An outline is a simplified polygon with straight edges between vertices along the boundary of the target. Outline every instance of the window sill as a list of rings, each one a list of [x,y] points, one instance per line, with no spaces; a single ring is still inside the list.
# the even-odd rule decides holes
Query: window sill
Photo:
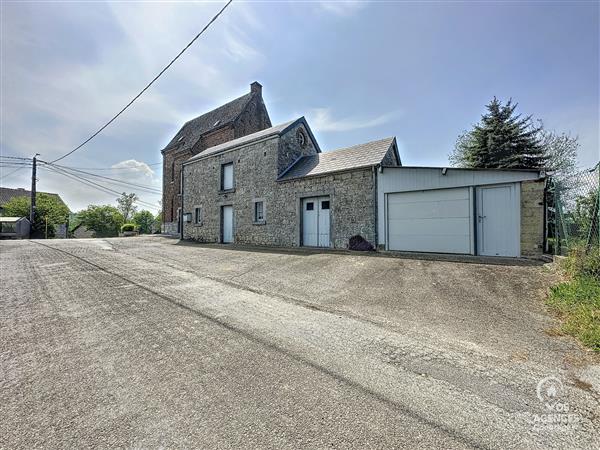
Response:
[[[223,189],[219,191],[219,194],[224,194],[233,193],[235,192],[235,188],[230,188],[232,189]]]
[[[193,226],[195,227],[199,227],[203,226],[203,223],[201,222],[199,223],[194,223]]]
[[[266,225],[266,220],[262,220],[260,221],[253,221],[253,225]]]

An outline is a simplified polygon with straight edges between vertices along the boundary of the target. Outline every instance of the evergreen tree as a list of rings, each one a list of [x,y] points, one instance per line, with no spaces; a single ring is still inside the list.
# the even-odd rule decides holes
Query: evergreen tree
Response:
[[[450,159],[454,165],[471,168],[544,168],[546,163],[545,150],[540,139],[541,128],[533,126],[531,116],[523,117],[515,112],[517,105],[510,100],[504,105],[495,97],[486,107],[488,112],[482,116],[481,120],[472,130],[461,135],[458,139]]]

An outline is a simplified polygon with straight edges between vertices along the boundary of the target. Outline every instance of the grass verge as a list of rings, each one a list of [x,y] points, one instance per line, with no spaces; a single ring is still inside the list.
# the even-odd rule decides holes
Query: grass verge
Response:
[[[551,308],[558,312],[563,320],[561,331],[577,338],[586,346],[600,353],[600,280],[590,276],[579,276],[551,288],[547,303]]]

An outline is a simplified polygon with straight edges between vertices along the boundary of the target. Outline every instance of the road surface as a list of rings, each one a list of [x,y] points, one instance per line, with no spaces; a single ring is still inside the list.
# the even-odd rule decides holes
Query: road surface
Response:
[[[546,312],[540,297],[552,278],[547,268],[534,265],[509,266],[312,252],[259,251],[182,243],[162,237],[0,242],[1,297],[0,360],[0,448],[64,447],[341,448],[599,448],[598,361],[569,338],[549,335],[556,322]],[[556,397],[568,413],[560,416],[537,397],[538,383],[551,375],[563,382]],[[549,424],[558,417],[567,423]]]

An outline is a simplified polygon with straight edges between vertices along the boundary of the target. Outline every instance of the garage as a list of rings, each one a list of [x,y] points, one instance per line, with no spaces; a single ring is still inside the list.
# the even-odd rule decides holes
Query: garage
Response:
[[[378,246],[382,249],[393,251],[460,254],[509,257],[536,256],[542,255],[544,240],[544,175],[541,171],[489,169],[465,169],[399,166],[401,167],[381,167],[377,175],[378,217]]]
[[[468,254],[472,253],[472,201],[469,188],[459,188],[397,193],[387,194],[388,237],[389,241],[389,250]]]

